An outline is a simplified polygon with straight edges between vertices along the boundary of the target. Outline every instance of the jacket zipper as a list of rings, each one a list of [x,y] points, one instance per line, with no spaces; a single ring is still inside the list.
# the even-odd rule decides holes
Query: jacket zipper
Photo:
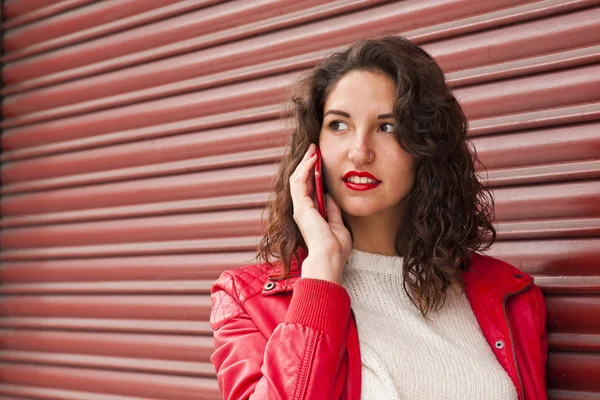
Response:
[[[520,388],[521,396],[522,394],[521,400],[525,400],[524,388],[519,368],[517,361],[516,353],[512,331],[509,319],[507,314],[506,307],[506,300],[510,297],[521,293],[528,289],[533,285],[533,281],[518,291],[508,294],[504,296],[502,305],[505,319],[508,328],[509,334],[509,338],[511,346],[513,356],[514,364],[516,370]]]

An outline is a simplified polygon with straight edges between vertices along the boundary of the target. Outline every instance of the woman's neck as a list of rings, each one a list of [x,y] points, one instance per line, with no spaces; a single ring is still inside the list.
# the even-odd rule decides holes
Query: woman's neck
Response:
[[[384,210],[378,213],[366,216],[354,216],[347,214],[344,215],[344,219],[348,224],[353,236],[353,248],[366,252],[391,256],[395,256],[399,255],[396,249],[398,232],[400,226],[402,222],[402,212],[397,208]]]

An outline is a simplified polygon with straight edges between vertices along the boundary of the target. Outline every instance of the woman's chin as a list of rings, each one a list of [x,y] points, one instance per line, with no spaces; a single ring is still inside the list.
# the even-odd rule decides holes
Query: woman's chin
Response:
[[[347,204],[347,206],[342,208],[347,215],[354,217],[367,217],[376,214],[384,209],[380,204],[374,204],[371,202],[366,202],[351,202],[351,204]]]

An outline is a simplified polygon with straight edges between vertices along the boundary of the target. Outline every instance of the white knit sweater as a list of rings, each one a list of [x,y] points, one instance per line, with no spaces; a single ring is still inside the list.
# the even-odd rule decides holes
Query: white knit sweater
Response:
[[[446,302],[440,311],[429,313],[430,322],[426,321],[404,292],[402,282],[402,258],[365,252],[354,249],[345,268],[342,285],[350,295],[357,322],[362,362],[362,383],[361,400],[375,399],[380,400],[429,400],[433,399],[460,400],[472,399],[483,400],[517,400],[516,390],[510,378],[498,361],[483,335],[464,292],[453,289],[448,291]]]

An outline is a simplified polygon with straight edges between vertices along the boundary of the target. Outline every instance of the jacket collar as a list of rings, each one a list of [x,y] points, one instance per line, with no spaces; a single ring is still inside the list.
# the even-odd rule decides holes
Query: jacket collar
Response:
[[[471,252],[469,269],[463,273],[466,294],[471,299],[484,295],[490,298],[502,299],[506,296],[519,292],[529,286],[534,281],[531,276],[500,260],[487,256]],[[301,278],[301,265],[308,255],[306,249],[300,248],[296,252],[299,262],[292,258],[290,273],[287,277],[280,278],[282,268],[280,263],[271,269],[263,286],[262,295],[271,295],[276,293],[292,291],[296,282]]]
[[[505,297],[519,292],[530,286],[533,282],[533,277],[519,270],[506,262],[487,256],[475,253],[472,253],[470,257],[471,264],[469,268],[463,275],[465,283],[465,291],[468,297],[472,300],[477,295],[485,295],[486,297],[502,299]]]

